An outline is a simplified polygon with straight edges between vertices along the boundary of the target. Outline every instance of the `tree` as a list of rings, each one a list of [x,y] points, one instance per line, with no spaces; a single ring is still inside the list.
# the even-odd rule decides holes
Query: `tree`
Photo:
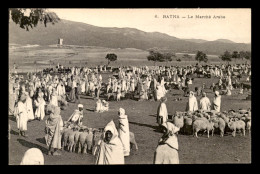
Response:
[[[219,56],[219,58],[223,61],[230,62],[232,57],[232,56],[229,51],[225,51],[224,54]]]
[[[111,61],[116,61],[117,59],[117,55],[113,53],[109,53],[111,54],[107,54],[105,58],[108,60],[108,65],[109,65]]]
[[[230,56],[234,59],[235,59],[236,62],[236,59],[240,58],[240,56],[238,52],[239,51],[233,51],[232,55]]]
[[[251,52],[247,51],[245,53],[245,57],[247,60],[251,59]]]
[[[241,59],[242,57],[242,60],[245,58],[246,54],[244,51],[240,51],[239,53]]]
[[[159,51],[157,48],[153,48],[155,49],[150,49],[149,51],[149,55],[147,57],[148,61],[154,61],[154,66],[156,62],[162,62],[163,60],[163,56]]]
[[[208,60],[207,55],[201,51],[198,51],[195,57],[195,61],[196,59],[199,63],[203,61],[204,62],[206,63]]]
[[[61,20],[60,19],[57,15],[56,13],[48,11],[47,9],[43,8],[12,8],[10,9],[9,10],[9,16],[11,20],[17,24],[19,24],[20,28],[25,29],[28,31],[30,26],[33,30],[33,27],[36,27],[39,22],[41,23],[43,22],[46,28],[48,22],[54,24]]]
[[[168,62],[173,60],[174,59],[172,58],[177,56],[173,53],[169,52],[164,52],[161,50],[156,49],[158,48],[154,48],[149,50],[149,55],[147,57],[148,61],[154,61],[154,66],[156,62],[165,62],[169,63]]]

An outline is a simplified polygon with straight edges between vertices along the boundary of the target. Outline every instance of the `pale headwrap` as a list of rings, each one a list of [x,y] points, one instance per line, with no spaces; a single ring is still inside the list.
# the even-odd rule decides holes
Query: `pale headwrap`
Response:
[[[44,165],[44,157],[40,149],[36,148],[32,148],[26,151],[20,164],[21,165]]]
[[[180,130],[180,128],[179,128],[172,123],[170,122],[166,122],[167,128],[167,132],[170,133],[170,131],[173,135],[174,134]]]
[[[20,99],[20,101],[22,101],[26,100],[27,96],[25,94],[21,94]]]
[[[119,108],[119,115],[120,113],[119,117],[122,116],[126,115],[125,114],[125,109],[121,108]]]

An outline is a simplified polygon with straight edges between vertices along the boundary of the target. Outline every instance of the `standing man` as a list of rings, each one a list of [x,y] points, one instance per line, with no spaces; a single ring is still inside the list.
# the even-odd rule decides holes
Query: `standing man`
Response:
[[[213,110],[218,111],[216,112],[220,112],[221,102],[221,96],[220,96],[218,91],[215,91],[215,95],[213,101]]]
[[[121,143],[119,136],[118,138],[118,133],[114,123],[112,119],[105,127],[104,132],[102,137],[100,141],[99,139],[98,145],[97,145],[94,150],[95,160],[95,164],[100,165],[106,165],[115,164],[119,165],[120,164],[124,164],[124,157],[123,148],[122,141]]]
[[[121,139],[123,146],[124,156],[129,156],[130,154],[130,141],[129,124],[127,115],[125,115],[125,110],[122,108],[120,108],[118,112],[119,118],[119,128],[118,132],[119,134],[119,138]]]
[[[198,105],[196,97],[194,95],[193,91],[190,91],[189,93],[189,97],[186,108],[186,111],[191,111],[192,112],[198,110]]]
[[[19,136],[21,135],[25,137],[27,137],[27,135],[25,133],[27,130],[28,112],[27,108],[25,104],[26,100],[26,95],[24,94],[23,93],[20,97],[20,99],[15,109],[15,113],[14,115],[16,118],[17,123],[17,127],[19,131]]]
[[[210,111],[211,109],[211,103],[209,99],[206,95],[206,92],[202,92],[202,98],[200,100],[200,108],[199,109],[206,111]]]
[[[166,104],[167,99],[166,97],[162,97],[157,112],[157,123],[158,123],[161,130],[163,130],[164,126],[166,129],[166,123],[168,118],[168,114]]]
[[[60,153],[58,153],[58,149],[61,149],[61,135],[63,124],[62,117],[61,119],[60,112],[60,108],[57,106],[53,106],[52,110],[51,108],[51,112],[50,116],[46,121],[45,133],[46,133],[45,137],[46,143],[49,148],[48,155],[60,155]],[[54,149],[54,151],[52,154],[52,149]]]
[[[154,155],[154,164],[179,164],[178,143],[178,139],[176,135],[176,133],[181,129],[170,122],[167,122],[166,125],[167,130],[159,141],[159,142]]]

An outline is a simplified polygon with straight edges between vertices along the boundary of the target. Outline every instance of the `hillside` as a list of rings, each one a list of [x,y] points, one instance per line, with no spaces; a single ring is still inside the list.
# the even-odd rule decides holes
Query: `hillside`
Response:
[[[96,46],[112,48],[135,48],[144,50],[155,47],[166,49],[177,52],[195,52],[198,50],[200,50],[210,54],[222,54],[226,50],[232,51],[235,50],[239,51],[244,50],[244,51],[252,49],[250,44],[232,43],[228,43],[216,41],[208,41],[200,43],[193,42],[177,38],[163,33],[155,32],[145,32],[137,29],[131,28],[117,28],[99,27],[83,23],[70,21],[66,20],[63,20],[58,23],[54,25],[49,24],[45,28],[43,24],[39,24],[36,28],[30,30],[29,32],[23,29],[19,28],[19,26],[13,23],[9,23],[9,43],[21,44],[42,45],[49,45],[56,44],[59,38],[64,38],[64,45],[73,45]]]

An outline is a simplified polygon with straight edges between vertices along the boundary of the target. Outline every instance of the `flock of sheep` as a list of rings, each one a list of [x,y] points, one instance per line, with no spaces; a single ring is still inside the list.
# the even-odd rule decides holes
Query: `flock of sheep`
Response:
[[[214,111],[203,111],[199,110],[194,112],[177,112],[172,116],[172,121],[176,126],[180,127],[179,133],[188,135],[192,135],[198,138],[198,132],[207,132],[208,139],[211,131],[213,137],[215,130],[219,130],[220,137],[224,137],[224,133],[231,132],[233,137],[235,137],[237,131],[242,131],[241,133],[245,136],[247,130],[250,134],[251,126],[251,110],[249,109],[247,110],[241,109],[237,111],[231,110],[227,112],[226,111],[217,113]],[[80,126],[72,124],[65,122],[64,127],[62,131],[62,150],[66,149],[70,152],[82,153],[84,154],[89,153],[95,156],[95,148],[98,142],[101,138],[104,130],[103,128],[89,128],[85,126]],[[131,149],[134,144],[136,150],[138,150],[137,144],[135,140],[135,136],[133,132],[130,132],[130,139]]]
[[[98,142],[101,138],[104,130],[103,128],[89,128],[85,126],[80,126],[72,124],[70,124],[66,122],[62,131],[62,150],[68,149],[66,150],[70,152],[82,153],[84,154],[89,153],[95,155],[95,148]],[[136,150],[138,150],[138,148],[137,144],[135,140],[135,136],[133,132],[130,132],[130,141],[131,149],[134,144]]]
[[[232,132],[232,136],[235,137],[237,131],[242,131],[242,133],[245,137],[246,129],[250,134],[251,126],[251,111],[250,109],[246,110],[242,109],[240,109],[237,111],[231,110],[227,112],[226,111],[217,113],[214,111],[210,111],[208,112],[199,110],[194,112],[176,112],[172,119],[173,123],[177,126],[180,127],[180,133],[185,134],[192,134],[196,137],[198,138],[198,132],[201,131],[207,132],[207,136],[209,139],[210,130],[212,133],[212,137],[214,134],[214,130],[219,130],[220,134],[220,138],[224,136],[224,133],[231,132]]]

